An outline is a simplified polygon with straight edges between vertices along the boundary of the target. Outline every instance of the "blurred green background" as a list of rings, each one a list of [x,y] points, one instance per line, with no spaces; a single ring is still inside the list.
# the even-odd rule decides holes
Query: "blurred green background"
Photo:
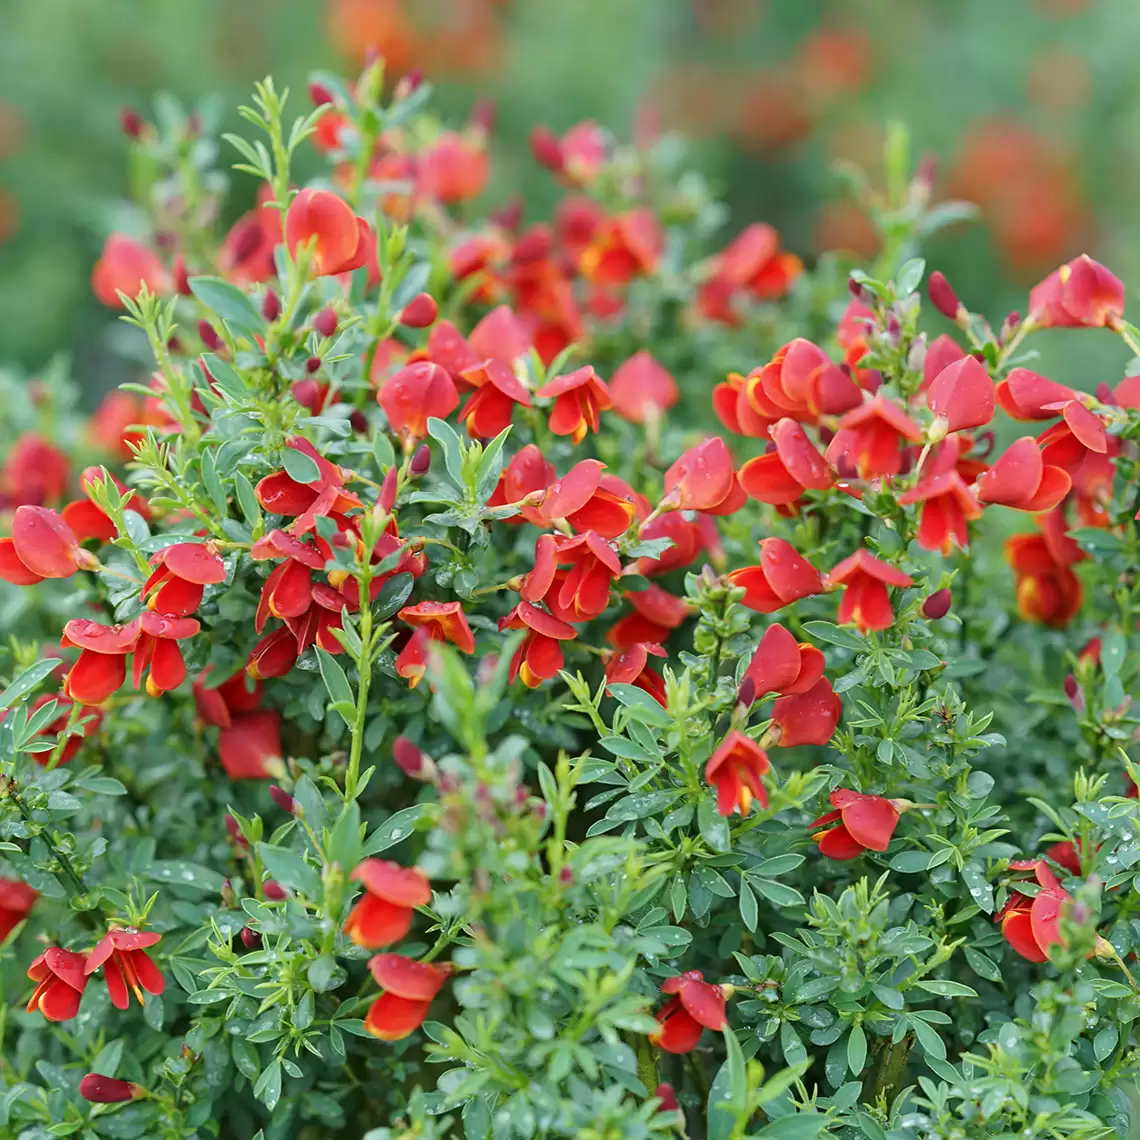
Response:
[[[1138,0],[583,0],[0,0],[0,358],[35,370],[59,349],[71,352],[89,401],[122,378],[107,335],[114,318],[90,296],[89,275],[105,234],[115,227],[127,173],[118,110],[126,104],[148,114],[155,94],[167,90],[188,104],[213,93],[223,100],[227,130],[255,80],[271,72],[302,110],[306,74],[313,68],[352,69],[369,43],[377,43],[398,69],[421,65],[436,84],[442,115],[462,122],[479,94],[496,100],[495,175],[486,199],[493,207],[519,189],[533,218],[548,210],[557,188],[529,157],[526,137],[537,122],[560,129],[593,117],[626,138],[639,120],[678,128],[694,138],[694,159],[732,207],[725,238],[751,219],[770,220],[805,259],[827,246],[866,249],[868,234],[832,169],[838,159],[875,167],[888,120],[908,123],[918,148],[938,157],[937,196],[968,196],[983,206],[982,224],[953,230],[927,252],[971,305],[998,322],[1009,309],[1024,307],[1026,287],[1065,259],[1087,249],[1126,279],[1139,277],[1140,245],[1132,220],[1140,170],[1140,72],[1132,62],[1140,28]],[[1047,356],[1056,375],[1090,387],[1116,373],[1123,358],[1114,338],[1069,338],[1076,356]],[[239,175],[231,205],[235,215],[252,200],[253,186]]]

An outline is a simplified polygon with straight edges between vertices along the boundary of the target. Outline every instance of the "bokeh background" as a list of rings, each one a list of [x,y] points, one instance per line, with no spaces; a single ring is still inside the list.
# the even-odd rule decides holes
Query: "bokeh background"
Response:
[[[115,227],[126,185],[125,150],[117,116],[124,105],[151,114],[155,97],[165,91],[187,104],[216,98],[228,130],[255,80],[271,72],[302,107],[307,73],[314,68],[351,69],[375,43],[398,70],[421,66],[436,85],[441,114],[462,123],[479,95],[496,100],[495,173],[486,198],[492,207],[521,190],[531,218],[543,215],[556,191],[530,158],[526,139],[536,122],[559,129],[592,117],[626,138],[639,122],[659,122],[693,138],[693,158],[732,208],[724,237],[751,220],[769,220],[807,261],[824,247],[871,253],[874,239],[835,171],[836,162],[876,167],[887,122],[908,124],[918,148],[938,158],[937,195],[969,197],[983,208],[980,224],[952,229],[927,251],[971,305],[997,320],[1024,304],[1026,286],[1081,250],[1100,257],[1125,279],[1140,280],[1140,235],[1134,223],[1140,179],[1140,71],[1132,60],[1140,32],[1140,4],[1133,0],[514,0],[92,0],[0,0],[0,358],[34,371],[59,351],[70,353],[89,402],[117,382],[110,314],[90,296],[89,273],[105,235]],[[1120,365],[1116,338],[1075,338],[1081,355],[1051,361],[1058,376],[1091,388]],[[252,201],[254,186],[238,175],[231,205],[235,215]]]

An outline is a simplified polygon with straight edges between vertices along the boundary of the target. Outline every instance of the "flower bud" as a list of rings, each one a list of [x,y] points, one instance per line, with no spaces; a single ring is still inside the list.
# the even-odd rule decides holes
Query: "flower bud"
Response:
[[[186,296],[193,295],[189,285],[189,276],[183,256],[179,254],[174,260],[172,272],[175,290],[179,295]]]
[[[79,1095],[91,1103],[115,1103],[139,1099],[147,1095],[147,1090],[134,1083],[95,1073],[89,1073],[82,1078],[79,1087]]]
[[[263,316],[267,321],[272,322],[276,320],[280,313],[281,309],[280,300],[278,294],[272,289],[267,289],[262,302],[261,311]]]
[[[361,434],[366,434],[369,430],[369,425],[367,417],[360,409],[354,409],[349,417],[349,422],[354,432]]]
[[[199,336],[205,347],[211,351],[218,351],[222,347],[224,343],[212,325],[206,319],[200,319],[197,328]]]
[[[746,709],[751,707],[755,700],[756,694],[756,686],[753,677],[746,675],[741,684],[737,696],[737,704]]]
[[[377,507],[384,515],[390,514],[395,503],[398,487],[398,472],[394,465],[389,469],[384,478],[378,498]]]
[[[411,70],[399,80],[395,87],[394,96],[397,101],[408,98],[412,94],[422,85],[424,78],[423,69],[418,67]]]
[[[400,313],[399,323],[405,327],[412,328],[424,328],[433,324],[438,316],[438,307],[436,301],[427,293],[421,293],[411,299]]]
[[[275,880],[268,879],[263,882],[263,892],[266,899],[272,901],[281,901],[289,897],[285,888]]]
[[[246,949],[251,950],[255,950],[261,947],[262,943],[262,936],[256,931],[247,926],[242,928],[240,935],[241,942]]]
[[[141,116],[133,108],[125,107],[120,109],[119,116],[120,125],[123,132],[129,139],[136,140],[141,137],[144,125]]]
[[[305,363],[305,369],[309,374],[313,374],[320,370],[322,362],[321,358],[317,356],[311,356]]]
[[[532,155],[540,165],[555,173],[561,172],[564,164],[564,157],[561,143],[553,131],[544,126],[537,126],[532,129],[530,137],[530,147]]]
[[[420,445],[413,454],[409,467],[410,474],[416,478],[421,477],[429,471],[431,462],[431,453],[430,446],[426,443]]]
[[[853,276],[848,279],[847,287],[850,294],[856,301],[863,301],[866,295],[863,285]]]
[[[236,820],[231,814],[227,813],[225,817],[225,825],[232,839],[240,846],[244,848],[248,848],[248,842],[242,834],[239,826]]]
[[[1020,314],[1016,311],[1011,311],[1004,320],[999,336],[999,340],[1004,344],[1016,331],[1021,323],[1021,319]]]
[[[932,303],[938,311],[951,320],[957,321],[963,308],[955,292],[943,274],[939,271],[934,271],[929,278],[928,287],[928,294]]]
[[[936,620],[945,616],[951,608],[952,596],[949,588],[942,588],[926,598],[922,607],[922,614],[929,619]]]
[[[308,92],[311,102],[316,106],[320,106],[335,103],[335,98],[332,92],[322,84],[311,80],[308,85]]]
[[[498,210],[491,213],[489,217],[493,223],[512,233],[517,232],[521,224],[525,203],[521,195],[514,194],[505,205]]]
[[[282,810],[294,815],[303,815],[300,803],[278,785],[274,784],[269,787],[270,796],[274,803]]]
[[[1076,676],[1071,673],[1066,676],[1063,685],[1063,690],[1075,712],[1080,716],[1084,713],[1086,705],[1084,695]]]
[[[224,907],[228,909],[236,908],[238,901],[237,896],[228,877],[223,883],[220,893],[221,902]]]
[[[312,326],[317,333],[323,337],[328,338],[334,335],[338,326],[338,318],[335,309],[330,306],[319,311],[312,321]]]
[[[562,867],[559,873],[559,881],[566,886],[573,882],[574,876],[572,869],[568,867]]]
[[[665,1112],[675,1112],[680,1111],[679,1103],[672,1085],[666,1082],[661,1082],[655,1089],[653,1095],[662,1102],[660,1106],[660,1111]]]
[[[393,759],[397,765],[408,777],[423,782],[434,782],[438,776],[438,771],[432,759],[409,739],[400,735],[393,743],[392,748]]]

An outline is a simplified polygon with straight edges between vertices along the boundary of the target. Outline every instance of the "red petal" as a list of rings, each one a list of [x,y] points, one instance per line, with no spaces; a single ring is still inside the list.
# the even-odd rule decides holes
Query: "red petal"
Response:
[[[364,1023],[369,1033],[382,1040],[391,1041],[400,1040],[416,1030],[424,1022],[430,1007],[430,1000],[420,1001],[406,999],[392,993],[384,993],[371,1004]]]
[[[195,543],[177,543],[161,551],[163,563],[174,575],[187,581],[202,585],[222,583],[225,579],[225,566],[222,558],[205,544]]]
[[[409,1000],[430,1001],[436,996],[453,972],[452,966],[445,964],[423,963],[399,954],[384,953],[375,956],[369,960],[369,967],[375,981],[384,990]]]
[[[75,573],[81,554],[74,533],[56,512],[42,507],[23,505],[16,508],[12,524],[12,540],[19,559],[29,571],[44,578],[66,578]]]
[[[365,894],[354,906],[345,920],[344,929],[356,944],[371,949],[375,949],[393,944],[406,937],[411,927],[414,912],[411,907],[398,905],[371,894]]]
[[[400,906],[411,907],[426,905],[431,902],[432,892],[427,878],[417,868],[405,868],[392,861],[369,858],[360,863],[352,873],[351,878],[362,882],[368,893]]]

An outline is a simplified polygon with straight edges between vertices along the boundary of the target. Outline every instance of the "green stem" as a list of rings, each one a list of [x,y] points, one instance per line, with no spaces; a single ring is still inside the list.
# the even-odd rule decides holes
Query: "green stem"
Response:
[[[370,598],[371,572],[360,575],[359,589],[362,602],[360,624],[361,653],[357,663],[359,677],[356,710],[352,731],[349,762],[346,774],[345,793],[347,800],[355,799],[358,793],[361,759],[365,728],[366,711],[370,684],[373,632]]]

